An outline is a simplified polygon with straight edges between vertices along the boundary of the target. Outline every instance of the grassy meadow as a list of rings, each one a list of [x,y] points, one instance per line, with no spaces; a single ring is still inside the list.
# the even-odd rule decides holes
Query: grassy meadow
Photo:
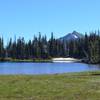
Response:
[[[100,100],[100,72],[83,72],[81,73],[60,74],[50,75],[0,75],[0,100]]]

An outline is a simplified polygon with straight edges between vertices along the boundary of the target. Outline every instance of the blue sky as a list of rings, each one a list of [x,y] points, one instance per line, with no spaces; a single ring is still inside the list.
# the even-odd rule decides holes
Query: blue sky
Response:
[[[16,34],[16,37],[23,36],[26,38],[24,39],[30,39],[35,35],[33,34],[38,35],[38,32],[41,32],[43,36],[45,33],[48,37],[49,39],[51,32],[54,32],[54,34],[56,38],[64,35],[67,33],[71,32],[74,30],[78,31],[82,33],[91,31],[100,28],[100,0],[0,0],[0,33],[1,37],[3,34],[4,39],[7,41],[9,37],[14,37]]]

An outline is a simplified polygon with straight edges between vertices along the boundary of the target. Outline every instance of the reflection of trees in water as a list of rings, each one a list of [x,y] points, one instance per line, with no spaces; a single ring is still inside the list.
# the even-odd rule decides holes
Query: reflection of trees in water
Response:
[[[87,64],[87,65],[89,69],[93,69],[100,70],[100,64]]]

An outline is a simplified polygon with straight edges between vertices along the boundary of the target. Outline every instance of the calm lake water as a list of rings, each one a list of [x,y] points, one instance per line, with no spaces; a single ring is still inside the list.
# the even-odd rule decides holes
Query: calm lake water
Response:
[[[18,63],[4,62],[5,63],[0,63],[0,74],[50,74],[63,73],[72,72],[76,72],[89,71],[100,70],[100,66],[98,65],[92,65],[81,63]]]

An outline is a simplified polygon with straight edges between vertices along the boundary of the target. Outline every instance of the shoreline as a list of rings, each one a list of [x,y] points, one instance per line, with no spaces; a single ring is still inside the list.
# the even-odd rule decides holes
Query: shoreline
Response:
[[[40,62],[42,63],[43,62],[51,62],[51,60],[49,59],[34,59],[36,60],[32,59],[3,59],[5,60],[0,60],[0,62],[13,62],[11,63],[16,62],[28,62],[26,63],[34,62],[38,62],[36,63]]]
[[[79,59],[71,57],[65,57],[67,58],[63,57],[57,57],[53,58],[49,58],[45,59],[39,58],[31,59],[33,58],[27,59],[20,59],[6,58],[0,58],[0,62],[27,62],[40,63],[76,63],[74,62],[78,63],[76,62],[80,63],[93,64],[100,64],[98,63],[93,63],[86,59]]]
[[[43,62],[47,63],[46,62],[54,63],[58,62],[59,63],[64,63],[62,62],[66,63],[70,63],[73,62],[71,63],[76,62],[83,62],[79,59],[68,57],[69,58],[58,57],[58,58],[44,59],[14,59],[10,58],[0,59],[0,62],[38,62],[36,63],[41,62],[42,63]]]
[[[73,58],[67,57],[69,58],[54,58],[53,57],[52,62],[63,62],[67,63],[74,62],[82,62],[80,61],[82,60]]]

